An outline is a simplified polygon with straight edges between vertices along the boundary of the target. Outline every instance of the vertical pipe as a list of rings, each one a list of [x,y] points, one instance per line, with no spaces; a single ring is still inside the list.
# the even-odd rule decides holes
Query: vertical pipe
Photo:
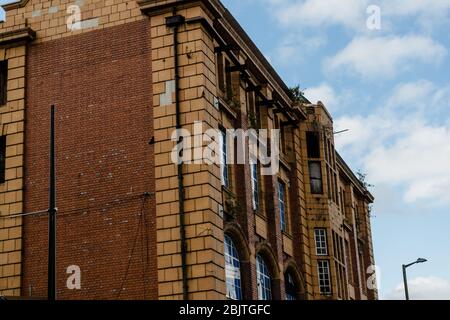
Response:
[[[187,263],[187,249],[185,227],[184,195],[183,170],[183,165],[180,161],[177,166],[178,182],[179,206],[180,233],[181,247],[182,278],[183,288],[183,299],[188,301],[188,286]],[[174,27],[173,34],[174,58],[175,88],[176,127],[177,131],[177,146],[180,148],[181,137],[179,132],[181,128],[180,111],[179,82],[180,77],[179,70],[178,43],[178,33],[179,25],[184,21],[184,17],[177,22],[172,26]],[[173,9],[173,16],[176,17],[176,6]],[[179,156],[181,151],[179,148],[177,151]]]
[[[402,265],[403,277],[404,284],[405,296],[406,300],[409,300],[409,294],[407,281],[406,266],[407,265]]]
[[[54,121],[55,113],[55,107],[53,104],[51,107],[50,142],[50,183],[49,206],[48,212],[49,216],[49,233],[48,256],[48,300],[52,301],[56,300],[56,210],[56,201],[55,168],[55,125]]]

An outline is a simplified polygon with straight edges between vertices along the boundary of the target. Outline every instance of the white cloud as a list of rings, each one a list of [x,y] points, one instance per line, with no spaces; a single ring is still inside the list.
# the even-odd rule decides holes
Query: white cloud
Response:
[[[411,19],[406,23],[413,23],[417,29],[417,25],[421,31],[429,33],[436,29],[436,27],[441,27],[448,28],[449,19],[448,15],[450,8],[450,0],[383,0],[380,2],[383,24],[383,30],[386,26],[401,25],[405,18]]]
[[[385,0],[382,4],[382,9],[387,15],[394,16],[407,16],[429,14],[434,15],[438,15],[445,14],[450,8],[450,0],[396,0],[394,1],[390,0]]]
[[[433,64],[438,63],[444,58],[447,53],[447,49],[430,38],[426,37],[409,35],[400,37],[379,37],[375,38],[361,37],[357,37],[350,42],[346,47],[331,58],[326,59],[325,64],[325,68],[329,71],[345,70],[358,75],[366,79],[376,80],[387,77],[390,78],[414,66],[418,63],[422,63]]]
[[[441,114],[450,108],[450,84],[440,87],[437,86],[429,80],[422,80],[424,79],[405,83],[401,83],[395,87],[394,92],[389,98],[386,103],[386,112],[395,112],[404,111],[411,114],[411,112],[424,114],[425,112],[428,117]]]
[[[450,8],[450,0],[383,0],[376,2],[365,0],[266,0],[278,23],[283,26],[300,28],[307,27],[322,27],[343,26],[363,33],[367,32],[366,21],[369,16],[366,10],[372,4],[379,5],[381,10],[383,24],[383,29],[393,21],[386,21],[392,19],[408,17],[413,17],[421,24],[428,27],[432,25],[441,23],[446,17]]]
[[[370,153],[364,160],[366,169],[370,174],[373,183],[406,184],[407,186],[404,198],[405,202],[413,202],[425,199],[440,199],[440,201],[450,201],[450,197],[448,191],[450,188],[450,167],[448,164],[450,157],[450,128],[446,127],[433,127],[421,124],[413,125],[399,137],[389,146],[384,145],[373,150]]]
[[[320,101],[325,105],[329,111],[333,111],[337,108],[339,103],[339,99],[334,90],[334,89],[327,84],[323,82],[321,85],[311,88],[307,88],[304,93],[307,99],[313,103],[317,103],[315,102]]]
[[[304,62],[311,53],[322,47],[327,43],[327,39],[325,35],[307,36],[304,35],[300,32],[291,32],[286,35],[281,41],[275,50],[274,58],[276,58],[276,62],[281,64],[290,66],[294,63]]]
[[[412,279],[408,281],[408,286],[410,298],[412,300],[450,300],[450,282],[447,280],[442,278],[430,276],[431,277],[417,277]],[[386,294],[382,299],[391,300],[404,300],[405,298],[403,282],[393,289]]]
[[[406,83],[402,83],[397,86],[394,93],[390,98],[387,103],[388,107],[394,108],[403,106],[408,107],[415,107],[419,104],[423,105],[430,97],[432,92],[436,89],[433,83],[427,80],[418,80],[418,81]]]
[[[358,28],[362,29],[366,27],[365,21],[366,17],[367,0],[306,0],[302,1],[296,0],[269,0],[277,21],[284,26],[294,26],[298,27],[307,26],[311,27],[343,25],[350,28]]]
[[[448,164],[450,157],[450,123],[444,120],[438,123],[430,122],[427,117],[428,109],[433,109],[435,103],[439,105],[443,100],[448,104],[450,93],[441,96],[435,101],[425,97],[434,97],[444,90],[425,80],[402,84],[397,86],[386,104],[378,109],[368,116],[346,116],[335,119],[335,130],[349,129],[350,131],[336,137],[336,144],[338,149],[355,158],[367,173],[370,183],[377,185],[392,187],[403,186],[405,191],[403,195],[404,199],[407,203],[417,203],[421,200],[428,199],[432,200],[432,204],[450,203],[450,168]],[[421,84],[425,87],[418,95],[412,89]],[[410,108],[405,112],[398,112],[404,108]]]

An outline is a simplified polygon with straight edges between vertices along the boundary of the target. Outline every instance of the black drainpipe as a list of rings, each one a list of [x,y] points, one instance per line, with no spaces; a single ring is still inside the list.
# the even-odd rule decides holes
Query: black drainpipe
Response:
[[[185,228],[184,194],[183,171],[183,164],[179,162],[177,166],[178,176],[179,209],[180,230],[181,248],[182,278],[183,286],[183,299],[188,301],[188,286],[187,263],[187,248]],[[176,118],[176,128],[177,130],[181,129],[180,116],[179,81],[180,76],[179,71],[178,44],[178,34],[179,28],[185,21],[185,17],[176,14],[176,6],[173,9],[173,16],[166,18],[166,26],[169,28],[173,28],[173,37],[174,59],[175,85],[175,96]],[[177,141],[178,147],[182,140],[182,136],[178,136]],[[180,150],[178,150],[178,155],[180,155]]]

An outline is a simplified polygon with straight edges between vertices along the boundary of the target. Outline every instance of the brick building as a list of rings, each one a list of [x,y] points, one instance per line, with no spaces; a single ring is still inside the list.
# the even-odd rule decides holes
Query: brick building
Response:
[[[1,120],[0,161],[0,295],[46,298],[48,222],[45,211],[48,207],[49,135],[50,104],[56,105],[57,241],[57,294],[59,299],[235,299],[377,299],[377,292],[366,285],[373,260],[369,208],[374,199],[334,149],[332,118],[322,103],[312,104],[301,96],[294,98],[287,87],[232,16],[218,0],[21,0],[4,6],[7,20],[0,24],[0,110]],[[170,158],[176,142],[171,138],[176,127],[192,131],[199,120],[203,129],[277,129],[280,133],[280,168],[274,175],[261,175],[262,164],[176,164]],[[68,267],[76,265],[81,270],[81,289],[69,289],[66,284]],[[227,140],[221,140],[222,150],[227,150]]]

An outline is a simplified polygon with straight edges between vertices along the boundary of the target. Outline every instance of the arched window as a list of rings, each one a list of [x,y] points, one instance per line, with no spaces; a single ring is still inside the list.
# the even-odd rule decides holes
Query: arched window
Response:
[[[226,283],[226,295],[228,299],[235,300],[241,300],[242,298],[241,282],[240,263],[239,258],[236,247],[233,242],[231,238],[227,235],[225,235],[225,261]]]
[[[289,271],[285,273],[285,288],[286,300],[295,300],[297,299],[296,286],[293,278],[291,273]]]
[[[272,298],[271,291],[271,278],[266,264],[263,258],[259,255],[257,255],[256,262],[257,277],[258,299],[261,300],[269,300]]]

